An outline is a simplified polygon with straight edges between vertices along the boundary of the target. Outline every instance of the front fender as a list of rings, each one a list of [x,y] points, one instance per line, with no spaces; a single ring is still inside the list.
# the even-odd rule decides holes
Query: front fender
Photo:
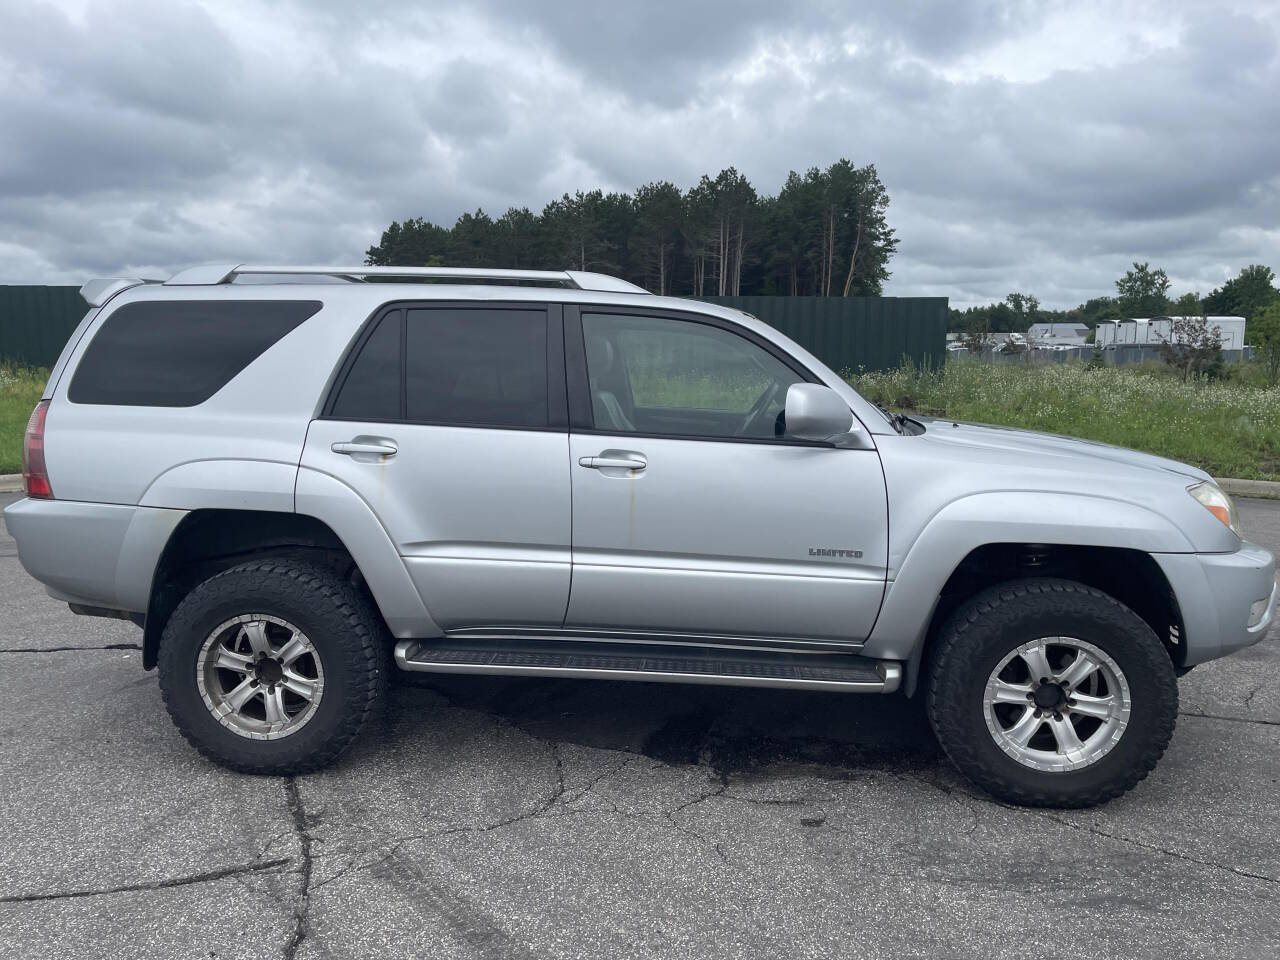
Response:
[[[1142,506],[1101,496],[1031,492],[995,492],[970,495],[951,502],[932,516],[912,541],[892,552],[888,586],[879,617],[862,651],[866,656],[903,661],[915,660],[920,652],[943,587],[962,560],[978,547],[995,543],[1027,543],[1128,548],[1151,553],[1189,553],[1195,550],[1188,538],[1167,519]]]

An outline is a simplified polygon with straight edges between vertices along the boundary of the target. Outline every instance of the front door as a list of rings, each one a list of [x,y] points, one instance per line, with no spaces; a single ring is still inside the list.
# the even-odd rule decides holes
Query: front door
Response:
[[[842,449],[787,438],[782,413],[788,386],[813,378],[746,330],[704,317],[585,307],[565,309],[571,416],[570,454],[573,489],[573,580],[566,627],[669,634],[860,641],[870,633],[884,592],[887,554],[887,501],[882,470],[875,450]]]
[[[570,583],[570,482],[560,314],[541,305],[408,305],[392,306],[373,321],[341,376],[323,417],[310,424],[302,465],[330,474],[355,489],[377,515],[396,544],[432,618],[444,629],[505,625],[559,628],[563,621]]]

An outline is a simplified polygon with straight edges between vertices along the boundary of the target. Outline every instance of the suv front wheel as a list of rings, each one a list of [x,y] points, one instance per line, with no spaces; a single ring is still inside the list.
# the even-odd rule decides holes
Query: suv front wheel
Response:
[[[932,664],[928,697],[929,717],[942,747],[961,772],[990,793],[1014,804],[1083,808],[1103,802],[1130,790],[1152,770],[1170,741],[1177,713],[1177,683],[1171,660],[1150,627],[1132,611],[1104,593],[1074,581],[1050,579],[1011,581],[983,591],[960,608],[944,629]]]
[[[368,603],[352,585],[320,566],[290,560],[264,559],[229,568],[200,584],[183,599],[165,626],[159,653],[159,680],[166,706],[181,733],[203,755],[236,771],[264,774],[297,774],[316,769],[333,761],[359,733],[384,687],[382,629]]]

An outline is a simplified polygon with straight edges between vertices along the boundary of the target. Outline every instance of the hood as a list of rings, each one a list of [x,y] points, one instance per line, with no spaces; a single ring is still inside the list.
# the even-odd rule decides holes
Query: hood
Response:
[[[1095,482],[1105,477],[1132,479],[1154,472],[1164,479],[1172,479],[1171,474],[1194,481],[1210,480],[1210,475],[1195,467],[1171,459],[1098,442],[1013,428],[916,417],[927,427],[923,439],[952,448],[966,448],[994,462],[1017,461],[1019,466],[1032,467],[1037,471],[1061,471],[1086,475]]]

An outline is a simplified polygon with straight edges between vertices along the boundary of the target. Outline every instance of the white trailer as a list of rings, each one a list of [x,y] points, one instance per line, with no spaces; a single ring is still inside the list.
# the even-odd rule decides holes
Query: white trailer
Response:
[[[1112,320],[1099,321],[1095,331],[1095,346],[1102,347],[1117,344],[1144,344],[1157,345],[1167,342],[1175,342],[1174,321],[1181,318],[1167,317],[1133,318],[1116,321]],[[1239,350],[1244,347],[1246,318],[1234,316],[1212,316],[1206,318],[1209,328],[1218,332],[1223,350]]]

